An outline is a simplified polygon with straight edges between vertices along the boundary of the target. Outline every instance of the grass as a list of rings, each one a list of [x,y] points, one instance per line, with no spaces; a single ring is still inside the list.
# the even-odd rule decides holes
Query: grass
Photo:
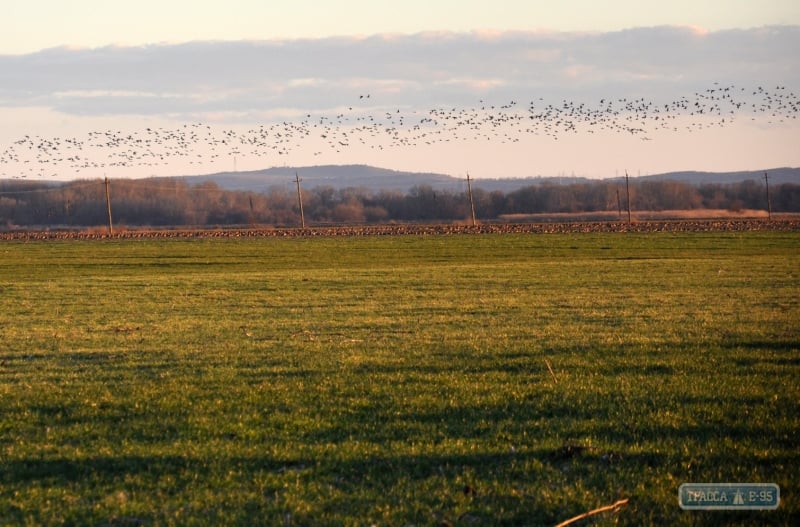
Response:
[[[796,524],[800,521],[799,484],[800,316],[800,233],[754,233],[515,235],[317,239],[192,240],[5,243],[0,250],[0,524],[19,525],[550,525],[625,497],[631,504],[616,514],[598,517],[601,525]],[[777,511],[687,512],[676,505],[681,482],[777,482],[783,499]]]

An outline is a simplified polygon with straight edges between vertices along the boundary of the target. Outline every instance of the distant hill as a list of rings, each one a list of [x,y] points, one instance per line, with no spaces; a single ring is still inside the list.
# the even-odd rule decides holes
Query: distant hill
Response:
[[[667,180],[683,182],[697,185],[706,184],[728,184],[737,183],[748,180],[763,181],[765,172],[769,177],[770,184],[776,184],[791,183],[800,184],[800,168],[783,167],[754,171],[725,172],[721,173],[692,171],[674,172],[640,177],[639,180]]]
[[[353,187],[362,187],[374,190],[399,190],[404,192],[417,185],[429,185],[437,188],[457,186],[462,180],[450,176],[433,173],[419,173],[398,171],[363,165],[322,165],[320,166],[294,167],[277,167],[254,171],[226,172],[197,176],[187,176],[179,178],[193,184],[210,181],[228,190],[246,190],[262,192],[272,187],[294,185],[296,174],[300,178],[303,186],[307,188],[322,186],[329,186],[337,189]]]
[[[262,192],[276,186],[289,188],[295,184],[295,175],[299,176],[304,188],[327,186],[337,189],[360,187],[374,191],[391,190],[406,192],[415,186],[428,185],[434,188],[457,190],[466,187],[465,179],[442,174],[397,171],[365,165],[322,165],[301,167],[277,167],[255,171],[225,172],[206,175],[177,177],[192,185],[204,182],[214,182],[223,189]],[[635,177],[631,179],[642,181],[658,181],[669,180],[699,185],[704,184],[731,184],[749,180],[763,181],[764,172],[768,173],[771,184],[793,183],[800,184],[800,168],[777,168],[763,170],[716,173],[712,172],[686,171]],[[546,184],[563,185],[598,181],[579,177],[532,177],[528,178],[485,178],[473,180],[473,187],[489,191],[511,192],[527,186]]]

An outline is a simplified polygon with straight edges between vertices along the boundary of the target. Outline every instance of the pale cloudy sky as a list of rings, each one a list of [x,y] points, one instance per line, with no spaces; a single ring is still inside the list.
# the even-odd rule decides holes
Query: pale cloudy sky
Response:
[[[676,170],[741,170],[800,165],[798,102],[800,85],[800,3],[795,0],[591,1],[337,1],[173,1],[14,0],[4,3],[0,31],[0,177],[64,178],[171,175],[266,168],[272,166],[362,163],[395,169],[491,177],[571,174],[597,177]]]

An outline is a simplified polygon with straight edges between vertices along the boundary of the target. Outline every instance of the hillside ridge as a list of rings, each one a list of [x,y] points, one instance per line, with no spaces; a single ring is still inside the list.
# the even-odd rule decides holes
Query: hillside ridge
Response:
[[[412,172],[395,170],[360,164],[347,165],[327,165],[288,167],[275,167],[250,171],[222,172],[203,175],[174,176],[191,184],[212,182],[227,190],[241,190],[263,192],[274,186],[289,186],[295,184],[295,177],[299,177],[304,187],[330,186],[336,189],[360,187],[375,191],[392,190],[406,192],[416,186],[425,185],[440,189],[460,189],[466,185],[466,178],[430,172]],[[748,180],[763,181],[765,172],[771,184],[795,183],[800,185],[800,167],[781,167],[758,170],[722,172],[681,171],[641,176],[630,176],[633,181],[662,181],[669,180],[697,185],[708,184],[733,184]],[[488,191],[510,192],[526,186],[546,184],[563,185],[575,183],[590,183],[604,180],[579,177],[546,177],[539,176],[523,178],[486,178],[472,179],[473,186]]]

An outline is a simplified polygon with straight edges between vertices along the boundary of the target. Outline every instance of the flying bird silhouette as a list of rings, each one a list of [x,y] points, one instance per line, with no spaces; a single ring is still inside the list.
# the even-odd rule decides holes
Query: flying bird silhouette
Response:
[[[17,177],[43,177],[70,171],[97,169],[169,166],[180,161],[200,165],[218,162],[224,159],[283,156],[309,148],[315,157],[327,150],[338,152],[360,144],[377,150],[410,148],[463,141],[487,141],[501,144],[525,142],[528,138],[542,136],[557,140],[565,135],[611,133],[637,136],[644,141],[654,140],[651,131],[692,132],[713,126],[724,127],[741,117],[766,119],[768,124],[796,120],[800,109],[800,98],[780,84],[771,90],[759,85],[754,89],[714,83],[713,87],[667,102],[658,103],[643,98],[601,98],[597,104],[566,99],[548,103],[540,96],[522,105],[516,98],[493,106],[484,97],[471,107],[438,107],[424,111],[395,108],[372,111],[370,107],[353,108],[331,115],[304,114],[298,120],[259,125],[246,130],[220,129],[207,123],[195,122],[171,128],[149,126],[139,130],[126,131],[114,129],[93,130],[81,137],[48,137],[26,134],[0,150],[0,164],[4,174],[13,174]],[[370,94],[360,94],[359,100],[370,99]]]

